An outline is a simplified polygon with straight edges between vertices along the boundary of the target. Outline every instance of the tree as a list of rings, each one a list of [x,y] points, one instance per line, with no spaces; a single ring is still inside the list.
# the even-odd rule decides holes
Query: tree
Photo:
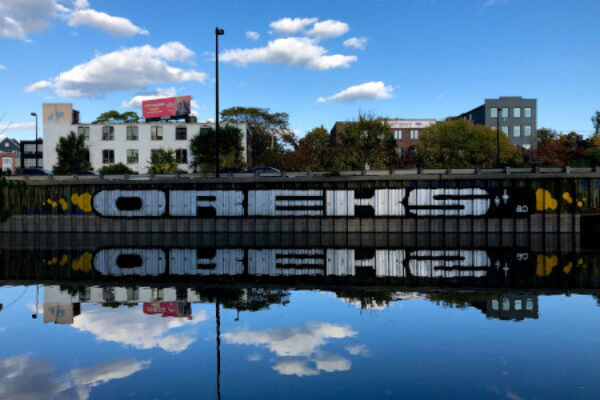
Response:
[[[331,169],[332,149],[330,146],[330,139],[328,131],[322,125],[307,133],[299,142],[295,150],[285,152],[276,156],[273,160],[272,165],[277,168],[287,171],[326,171]]]
[[[596,111],[594,115],[592,116],[591,120],[594,126],[594,135],[596,136],[600,136],[600,111]]]
[[[115,110],[111,110],[101,114],[97,118],[93,123],[95,124],[100,123],[117,123],[134,122],[138,122],[140,118],[137,113],[132,111],[121,113]]]
[[[91,169],[91,165],[89,161],[89,152],[85,144],[85,138],[83,134],[76,135],[73,131],[69,135],[60,138],[56,147],[57,159],[57,164],[53,168],[53,172],[56,174],[71,174],[78,171],[86,171]]]
[[[178,167],[176,159],[174,150],[170,149],[164,149],[160,149],[155,151],[152,151],[150,163],[149,173],[156,174],[173,174],[178,172]]]
[[[537,133],[538,145],[542,145],[550,143],[555,141],[559,135],[556,131],[546,128],[541,128],[537,130]]]
[[[331,162],[332,169],[339,170],[362,170],[368,164],[371,169],[386,169],[395,166],[398,161],[398,157],[396,153],[396,143],[394,139],[392,130],[384,119],[376,117],[370,114],[359,114],[358,120],[347,124],[337,138],[337,142]]]
[[[193,159],[191,164],[194,169],[199,169],[206,172],[215,172],[215,130],[212,128],[202,128],[199,133],[192,138],[190,144],[190,149]],[[235,167],[241,168],[245,166],[242,157],[243,150],[242,141],[242,132],[236,127],[232,125],[227,125],[220,128],[219,132],[220,150],[220,165],[222,168]]]
[[[294,148],[297,146],[296,139],[293,131],[289,127],[289,114],[282,112],[271,113],[269,109],[265,108],[247,107],[232,107],[222,111],[221,114],[223,121],[231,123],[247,123],[252,131],[252,139],[253,159],[255,165],[268,165],[275,156],[284,152],[286,144]]]
[[[497,131],[491,127],[480,125],[476,125],[464,120],[452,120],[439,122],[423,130],[418,146],[418,154],[420,162],[424,167],[431,168],[490,168],[496,166],[497,136]],[[516,166],[522,163],[521,151],[511,143],[507,135],[500,131],[500,161],[501,165]]]
[[[103,167],[98,170],[99,173],[105,175],[119,175],[132,174],[136,174],[136,172],[132,170],[122,163],[118,163],[116,164],[108,165]]]

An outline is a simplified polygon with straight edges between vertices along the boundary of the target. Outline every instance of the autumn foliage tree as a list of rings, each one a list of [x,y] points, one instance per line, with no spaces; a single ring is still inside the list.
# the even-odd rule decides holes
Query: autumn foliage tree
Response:
[[[497,131],[491,127],[480,125],[475,125],[468,121],[462,120],[452,120],[439,122],[423,130],[417,149],[420,162],[425,168],[491,168],[496,166]],[[500,161],[501,165],[514,166],[522,165],[522,158],[520,150],[512,144],[506,134],[500,131]]]

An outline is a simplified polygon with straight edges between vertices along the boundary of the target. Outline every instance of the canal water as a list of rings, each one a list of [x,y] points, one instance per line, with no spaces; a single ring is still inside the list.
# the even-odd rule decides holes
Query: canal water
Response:
[[[197,236],[76,235],[63,237],[9,236],[0,238],[0,399],[243,399],[596,399],[600,397],[600,247],[574,236],[367,236]]]

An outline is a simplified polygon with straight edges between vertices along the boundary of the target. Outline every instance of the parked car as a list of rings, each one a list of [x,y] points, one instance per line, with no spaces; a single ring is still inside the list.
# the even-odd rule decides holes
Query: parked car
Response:
[[[280,170],[277,169],[272,167],[256,167],[246,170],[247,173],[280,173]]]
[[[78,171],[72,174],[75,175],[87,175],[98,176],[102,175],[98,172],[93,170],[88,170],[90,171]]]
[[[220,173],[242,173],[246,172],[246,170],[242,168],[228,167],[226,168],[222,168],[220,169]]]
[[[21,170],[20,174],[24,176],[39,176],[41,175],[50,176],[54,174],[52,172],[45,169],[39,168],[25,168]]]

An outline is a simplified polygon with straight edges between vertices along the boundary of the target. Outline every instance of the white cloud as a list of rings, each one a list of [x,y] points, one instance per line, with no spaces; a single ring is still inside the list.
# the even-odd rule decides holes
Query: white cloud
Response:
[[[387,86],[381,81],[375,81],[353,86],[352,86],[332,96],[326,98],[322,97],[316,101],[322,103],[329,101],[340,103],[347,103],[359,100],[370,100],[391,98],[393,90],[393,86]]]
[[[247,31],[245,34],[248,39],[253,40],[257,40],[260,38],[260,34],[258,32],[252,31]]]
[[[223,339],[230,343],[250,345],[263,345],[279,356],[309,356],[316,352],[317,348],[327,343],[327,340],[332,338],[339,339],[355,336],[356,332],[349,327],[350,326],[319,322],[304,324],[301,328],[291,328],[275,329],[260,331],[247,331],[229,332],[222,335]]]
[[[112,360],[100,365],[82,369],[72,370],[64,376],[60,377],[56,375],[54,370],[42,359],[30,359],[29,355],[20,355],[15,357],[0,360],[0,398],[13,399],[70,398],[74,398],[72,391],[77,392],[78,400],[87,400],[92,388],[112,380],[126,378],[148,367],[150,361],[138,361],[133,358]]]
[[[74,3],[75,10],[76,9],[84,9],[89,7],[90,5],[88,1],[89,0],[75,0]]]
[[[55,0],[2,0],[0,3],[0,37],[13,38],[28,41],[27,34],[45,31],[49,28],[51,19],[60,11]]]
[[[363,50],[367,47],[366,46],[368,40],[365,38],[352,37],[344,41],[343,44],[346,47],[350,47],[358,49]]]
[[[322,354],[313,360],[315,363],[317,369],[322,371],[329,372],[347,371],[351,369],[352,362],[345,358],[339,356],[328,354]]]
[[[2,132],[10,130],[26,130],[35,129],[35,122],[27,122],[23,123],[11,123],[1,124],[0,127],[0,132]]]
[[[138,349],[160,348],[168,352],[177,353],[187,349],[196,339],[193,331],[170,333],[173,329],[184,327],[190,327],[208,319],[206,313],[202,311],[194,315],[192,321],[179,318],[163,318],[159,315],[146,315],[141,308],[129,308],[107,309],[99,307],[93,310],[84,312],[76,317],[72,326],[79,330],[92,333],[99,340],[109,341],[131,346]]]
[[[1,64],[0,65],[0,70],[6,70],[7,69],[6,66],[5,66]]]
[[[348,352],[349,354],[354,355],[361,355],[365,356],[369,354],[368,348],[363,344],[359,345],[348,346],[345,348]]]
[[[54,78],[52,83],[58,95],[64,97],[89,97],[115,91],[137,89],[145,89],[148,85],[160,83],[192,81],[202,82],[206,79],[207,75],[192,69],[186,70],[169,65],[166,61],[186,61],[195,54],[179,42],[170,42],[157,47],[153,47],[149,45],[128,48],[97,56],[88,62],[78,65]]]
[[[319,370],[309,367],[306,361],[296,360],[283,360],[274,365],[273,369],[282,375],[295,375],[299,377],[308,376],[314,376],[319,375]]]
[[[86,25],[105,32],[113,36],[123,36],[146,35],[150,32],[135,25],[128,19],[121,17],[112,16],[106,13],[90,9],[78,9],[69,14],[68,19],[69,26],[77,26]]]
[[[309,38],[301,38],[292,37],[288,38],[283,38],[270,41],[266,47],[249,49],[236,49],[225,51],[221,56],[221,60],[244,66],[251,63],[262,63],[281,64],[293,66],[299,66],[310,69],[319,70],[325,70],[342,67],[348,67],[351,63],[356,61],[358,57],[338,54],[328,55],[328,51]]]
[[[44,90],[49,88],[52,86],[52,82],[51,82],[47,80],[42,80],[30,85],[26,88],[25,89],[26,92],[32,92]]]
[[[170,88],[158,88],[154,91],[150,93],[145,93],[136,95],[128,101],[122,101],[121,107],[125,109],[137,109],[141,108],[143,101],[152,100],[152,99],[168,97],[176,97],[176,89],[172,87]]]
[[[350,28],[348,24],[340,21],[332,20],[327,20],[315,23],[312,28],[306,33],[321,39],[325,39],[338,37],[348,32]]]
[[[275,31],[280,34],[285,35],[291,35],[296,34],[304,30],[308,26],[316,22],[317,22],[317,18],[291,18],[287,17],[270,23],[270,27]]]
[[[126,378],[146,368],[150,365],[150,361],[140,361],[131,358],[127,359],[118,359],[96,366],[83,369],[75,369],[70,372],[73,384],[74,384],[80,400],[87,400],[92,388],[102,384],[113,380]]]

